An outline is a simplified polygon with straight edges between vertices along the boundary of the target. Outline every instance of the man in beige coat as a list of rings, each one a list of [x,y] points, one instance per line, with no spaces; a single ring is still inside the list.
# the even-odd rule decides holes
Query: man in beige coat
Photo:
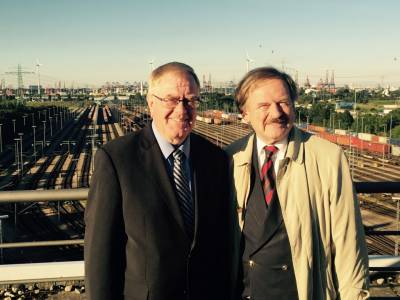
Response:
[[[235,142],[226,149],[231,161],[232,196],[238,217],[238,225],[234,233],[237,247],[233,250],[235,270],[233,277],[238,287],[234,294],[234,299],[298,299],[302,300],[317,299],[346,299],[351,300],[368,298],[368,258],[360,212],[346,157],[340,147],[305,132],[293,126],[295,117],[294,102],[297,98],[297,88],[290,76],[273,68],[265,67],[252,70],[246,74],[237,87],[236,100],[244,119],[251,124],[255,132]]]

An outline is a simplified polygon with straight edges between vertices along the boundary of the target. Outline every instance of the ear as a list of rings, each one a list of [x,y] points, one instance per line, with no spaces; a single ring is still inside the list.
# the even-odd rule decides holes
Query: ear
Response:
[[[241,112],[243,119],[247,122],[245,123],[249,123],[250,119],[249,121],[250,117],[249,119],[249,112],[248,114],[247,110],[243,110],[242,113]]]
[[[153,96],[152,98],[151,95],[148,93],[146,97],[147,103],[150,110],[150,114],[151,113],[153,108],[154,102]]]

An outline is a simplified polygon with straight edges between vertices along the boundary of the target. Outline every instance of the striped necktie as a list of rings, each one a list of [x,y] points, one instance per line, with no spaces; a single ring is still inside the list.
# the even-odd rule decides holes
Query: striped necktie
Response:
[[[175,186],[179,204],[181,211],[184,223],[187,233],[190,239],[193,239],[194,231],[194,212],[193,207],[192,194],[189,187],[189,180],[186,174],[184,169],[185,163],[185,156],[182,150],[176,149],[173,153],[174,161],[173,174]]]
[[[261,174],[260,175],[263,187],[264,195],[266,204],[269,205],[273,197],[275,190],[275,182],[274,167],[272,159],[272,155],[278,150],[278,148],[272,145],[270,146],[266,146],[264,147],[265,153],[266,155],[264,164],[261,170]]]

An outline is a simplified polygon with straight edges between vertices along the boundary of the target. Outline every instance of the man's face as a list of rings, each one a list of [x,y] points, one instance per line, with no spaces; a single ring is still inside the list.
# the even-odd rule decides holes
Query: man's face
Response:
[[[243,116],[252,126],[257,136],[267,144],[273,144],[287,137],[293,125],[295,117],[294,106],[290,98],[290,94],[286,85],[281,79],[266,79],[257,82],[255,86],[250,92],[243,109]]]
[[[199,89],[193,77],[183,72],[175,71],[166,73],[159,78],[154,85],[148,96],[148,104],[153,121],[156,127],[163,137],[167,139],[172,144],[177,145],[183,142],[190,133],[194,125],[196,114],[196,108],[180,102],[176,106],[171,108],[163,101],[156,98],[158,97],[162,99],[177,99],[181,100],[186,99],[192,99],[199,96]]]

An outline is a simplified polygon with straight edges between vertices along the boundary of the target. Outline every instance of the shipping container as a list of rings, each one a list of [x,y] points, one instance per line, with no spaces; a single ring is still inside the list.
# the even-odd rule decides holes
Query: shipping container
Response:
[[[336,135],[326,132],[319,132],[318,135],[319,136],[322,138],[327,140],[333,143],[337,143]]]
[[[357,137],[353,136],[352,135],[350,139],[351,141],[351,142],[349,146],[359,149],[360,149],[363,147],[361,146],[362,140]]]
[[[336,129],[334,130],[335,134],[340,135],[347,135],[348,134],[347,130],[340,129]]]
[[[208,124],[212,124],[212,118],[206,117],[204,117],[204,122]]]
[[[376,143],[368,142],[364,144],[364,149],[372,153],[381,154],[389,154],[390,152],[390,145],[386,144]]]
[[[221,117],[224,119],[229,119],[230,117],[230,115],[225,113],[221,114]]]
[[[392,145],[391,148],[392,155],[396,156],[400,156],[400,146],[394,145]]]
[[[350,144],[350,136],[346,135],[339,135],[341,134],[337,135],[336,134],[337,144],[345,146],[349,146]]]
[[[376,135],[371,135],[371,140],[370,141],[374,143],[379,143],[379,137]]]
[[[307,129],[309,130],[307,131],[318,132],[327,132],[327,128],[325,127],[318,126],[309,124]]]
[[[219,125],[223,124],[222,123],[222,119],[218,118],[214,118],[213,120],[214,124]]]
[[[381,143],[388,143],[388,138],[387,137],[379,136],[378,142]]]
[[[362,140],[367,141],[372,141],[372,136],[374,135],[367,133],[358,133],[358,137]]]

